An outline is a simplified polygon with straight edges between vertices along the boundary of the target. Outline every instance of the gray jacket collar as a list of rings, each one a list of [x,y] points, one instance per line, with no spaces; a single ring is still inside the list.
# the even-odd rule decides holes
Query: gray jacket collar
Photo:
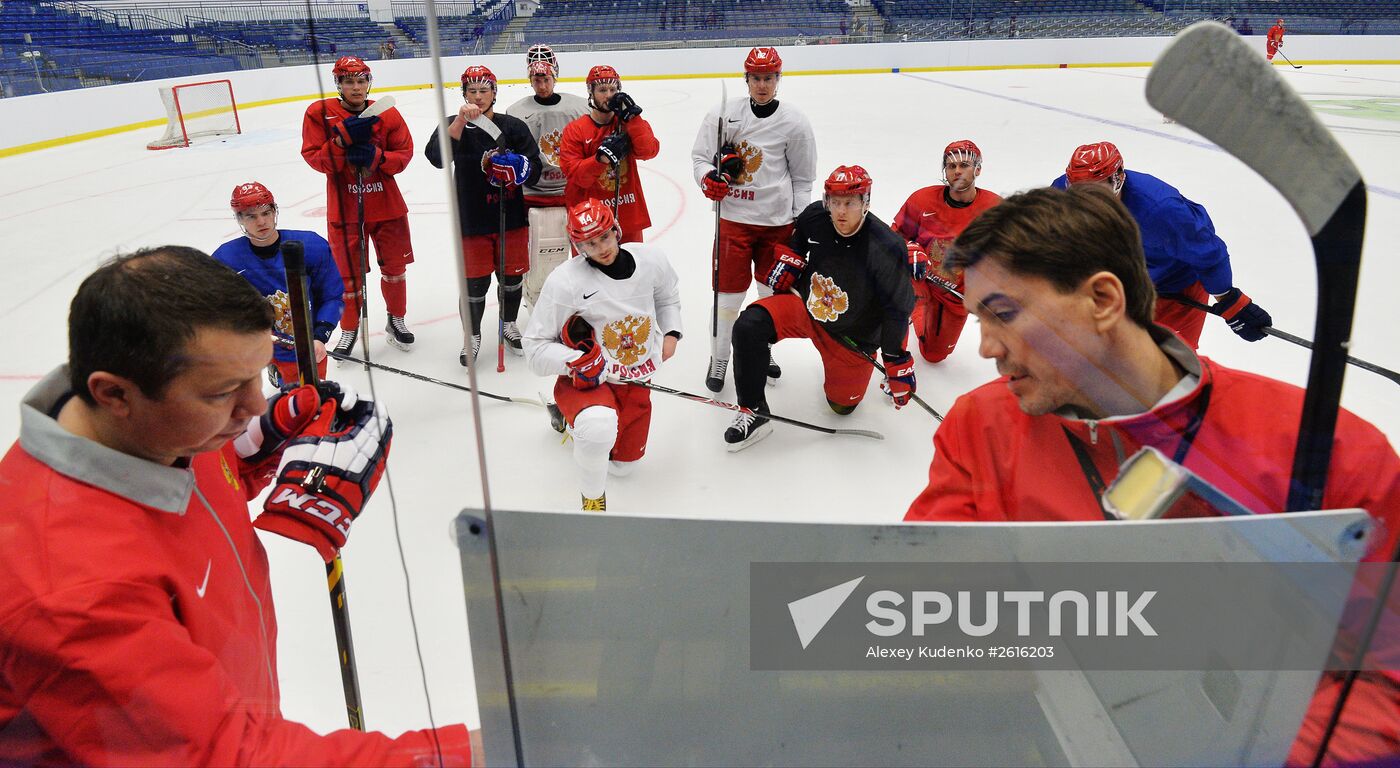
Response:
[[[160,511],[184,515],[196,484],[193,470],[163,465],[123,453],[66,431],[49,415],[54,405],[70,392],[68,365],[63,365],[48,374],[27,393],[21,404],[20,445],[28,454],[60,474]]]

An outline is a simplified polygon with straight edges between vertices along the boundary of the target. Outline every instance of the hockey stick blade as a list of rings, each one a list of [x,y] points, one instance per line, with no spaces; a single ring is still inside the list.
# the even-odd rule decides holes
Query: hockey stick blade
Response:
[[[334,351],[327,351],[328,356],[334,359],[362,365],[425,382],[469,393],[474,391],[469,387],[441,380],[413,372],[388,366],[377,362],[368,362],[351,355],[341,354]],[[531,405],[537,407],[545,407],[544,403],[534,398],[507,396],[476,390],[479,396],[500,401]]]
[[[484,115],[479,115],[468,122],[482,130],[493,140],[500,140],[501,132],[498,126]]]
[[[376,100],[358,115],[361,118],[368,118],[377,116],[396,105],[396,101],[394,95],[386,95]]]
[[[1281,77],[1228,27],[1214,22],[1200,22],[1183,31],[1158,59],[1147,79],[1147,99],[1154,108],[1210,139],[1264,177],[1293,206],[1311,237],[1318,276],[1315,339],[1287,502],[1288,511],[1317,509],[1322,506],[1353,318],[1366,209],[1365,186],[1358,169],[1312,111]]]
[[[626,380],[626,384],[643,387],[650,390],[663,393],[741,413],[754,413],[753,411],[740,405],[666,387],[648,381]],[[834,435],[860,436],[878,440],[885,440],[883,434],[870,430],[833,428],[812,424],[770,413],[758,414],[772,421]]]

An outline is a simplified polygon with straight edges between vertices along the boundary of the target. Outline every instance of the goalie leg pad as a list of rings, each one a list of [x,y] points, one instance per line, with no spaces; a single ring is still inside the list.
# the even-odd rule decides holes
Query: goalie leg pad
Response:
[[[565,227],[566,221],[566,210],[562,207],[532,208],[528,211],[529,229],[529,269],[525,281],[525,302],[533,307],[539,296],[546,278],[559,265],[569,258],[570,248]]]

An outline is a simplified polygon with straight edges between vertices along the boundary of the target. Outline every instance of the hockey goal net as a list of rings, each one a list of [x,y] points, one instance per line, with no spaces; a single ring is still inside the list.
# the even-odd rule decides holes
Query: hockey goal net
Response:
[[[160,94],[167,113],[167,121],[164,136],[147,144],[147,148],[154,150],[189,146],[193,138],[242,133],[231,82],[227,79],[160,87]]]

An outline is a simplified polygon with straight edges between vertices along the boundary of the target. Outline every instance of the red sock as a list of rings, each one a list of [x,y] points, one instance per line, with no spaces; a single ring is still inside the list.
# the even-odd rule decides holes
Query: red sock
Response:
[[[358,295],[353,292],[347,292],[343,294],[344,306],[340,320],[340,326],[343,330],[350,331],[358,330],[360,318],[359,315],[360,310],[359,306]]]
[[[386,275],[381,277],[381,291],[389,314],[398,317],[404,317],[406,313],[406,275]]]

